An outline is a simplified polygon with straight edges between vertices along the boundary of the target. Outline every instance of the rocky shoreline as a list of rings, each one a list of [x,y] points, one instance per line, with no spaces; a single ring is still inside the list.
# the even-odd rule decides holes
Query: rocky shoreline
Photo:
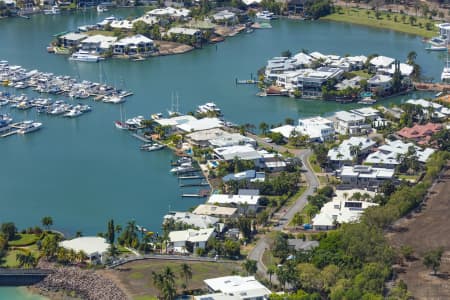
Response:
[[[40,262],[38,267],[53,270],[54,272],[45,279],[33,287],[32,290],[53,299],[74,299],[105,300],[121,300],[130,299],[130,297],[118,286],[111,280],[102,276],[93,270],[86,270],[74,267],[59,266],[55,264],[46,262]],[[67,295],[67,297],[62,295]]]

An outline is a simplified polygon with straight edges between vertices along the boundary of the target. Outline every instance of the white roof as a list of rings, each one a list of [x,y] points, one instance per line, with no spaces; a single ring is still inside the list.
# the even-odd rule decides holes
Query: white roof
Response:
[[[102,48],[106,49],[112,46],[113,43],[117,41],[117,37],[100,35],[93,35],[88,37],[81,42],[83,44],[100,44],[100,48]]]
[[[328,153],[328,158],[333,161],[348,161],[352,160],[355,156],[352,152],[352,147],[359,147],[361,151],[365,151],[374,146],[376,142],[366,137],[351,137],[351,138],[343,141],[338,147],[330,149]]]
[[[60,38],[67,39],[65,40],[77,41],[81,40],[87,37],[87,35],[85,34],[79,33],[75,33],[71,32],[69,33],[68,33],[59,37]]]
[[[342,177],[355,177],[364,178],[385,179],[389,179],[393,177],[395,171],[394,169],[378,168],[369,167],[369,166],[356,165],[354,166],[343,166],[339,172]]]
[[[129,20],[113,20],[109,23],[112,28],[126,29],[131,30],[133,27],[133,22]]]
[[[237,208],[228,207],[224,207],[213,205],[204,204],[200,204],[193,212],[194,214],[205,215],[212,215],[227,216],[231,216],[235,214],[237,210]]]
[[[219,128],[210,129],[199,131],[194,132],[187,135],[188,138],[195,142],[209,141],[210,144],[216,147],[232,146],[235,145],[247,143],[252,144],[256,142],[251,138],[242,135],[238,133],[230,133]]]
[[[216,203],[221,204],[234,204],[241,205],[245,203],[249,205],[257,205],[260,198],[260,196],[243,195],[239,195],[217,194],[212,194],[208,200],[207,203],[214,204]]]
[[[169,29],[168,33],[171,34],[179,34],[190,35],[194,35],[200,32],[200,30],[199,29],[191,28],[178,27],[174,27],[170,29]]]
[[[106,242],[105,238],[99,237],[79,237],[71,240],[66,240],[59,243],[59,247],[60,246],[66,249],[73,250],[77,252],[82,251],[88,255],[88,256],[92,256],[98,254],[102,254],[108,251],[110,244]]]
[[[390,82],[392,79],[392,77],[387,75],[383,75],[377,74],[368,80],[368,83],[373,84],[381,84]]]
[[[247,294],[248,292],[257,290],[260,291],[260,295],[253,295],[252,299],[257,299],[257,297],[265,297],[270,295],[271,291],[268,289],[258,281],[256,280],[254,276],[243,277],[239,276],[224,276],[226,277],[221,277],[209,279],[204,280],[205,284],[213,291],[225,293],[229,295],[239,295],[243,298],[247,298]]]
[[[188,123],[197,120],[196,118],[190,115],[180,115],[182,116],[178,116],[169,118],[164,118],[156,119],[155,122],[162,126],[177,126],[179,125]]]
[[[171,242],[183,242],[183,241],[195,243],[196,242],[206,242],[213,236],[215,228],[205,228],[197,230],[193,229],[189,229],[181,231],[173,231],[169,233],[169,238]]]
[[[189,9],[181,8],[165,7],[167,8],[162,8],[154,9],[146,13],[150,15],[160,16],[169,15],[177,17],[185,17],[189,16],[190,12],[190,10]]]
[[[223,10],[218,12],[213,15],[213,19],[218,20],[225,20],[232,19],[236,17],[236,14],[227,10]]]
[[[137,35],[126,37],[122,39],[115,43],[115,44],[120,45],[132,45],[130,44],[136,45],[142,43],[153,43],[153,40],[142,35],[141,34],[137,34]]]
[[[372,117],[379,116],[380,114],[380,113],[377,109],[370,107],[365,107],[361,108],[350,110],[350,112],[357,114],[364,117]]]
[[[396,165],[400,163],[399,157],[406,154],[411,146],[415,149],[415,153],[419,162],[425,163],[428,159],[436,150],[429,148],[422,149],[416,146],[412,143],[405,143],[400,140],[391,141],[387,140],[385,145],[380,146],[376,152],[369,154],[365,161],[366,163],[375,164],[383,164]]]
[[[384,56],[379,56],[375,57],[370,60],[370,64],[371,64],[377,67],[387,67],[391,65],[395,60],[396,59]]]
[[[188,212],[175,212],[164,216],[165,221],[166,220],[173,219],[176,223],[179,222],[194,226],[194,227],[201,228],[206,228],[210,227],[218,222],[219,222],[219,218],[209,216],[205,215],[201,215]]]
[[[362,121],[366,119],[365,118],[359,115],[346,111],[339,111],[335,113],[335,117],[339,120],[343,121],[344,122],[358,121]]]
[[[186,132],[191,132],[210,129],[220,127],[224,126],[223,125],[222,121],[217,118],[205,118],[197,120],[198,119],[196,119],[176,126],[181,130],[182,130]]]
[[[404,76],[410,76],[412,73],[414,69],[413,66],[410,65],[405,63],[400,63],[400,73]],[[395,65],[392,64],[389,68],[385,68],[379,69],[380,71],[385,72],[390,74],[394,74],[395,72]]]
[[[248,6],[254,4],[258,4],[262,2],[262,0],[243,0],[242,2],[246,5]]]
[[[259,159],[263,156],[251,146],[249,145],[234,145],[236,146],[222,147],[221,147],[214,149],[214,152],[225,160],[231,160],[238,156],[239,159],[248,160],[254,160]]]
[[[311,63],[313,59],[311,56],[302,52],[301,52],[297,54],[292,57],[297,61],[298,64],[302,64],[307,65]]]
[[[288,138],[292,135],[291,134],[295,129],[295,127],[291,125],[283,125],[283,126],[271,129],[270,131],[272,132],[279,133],[282,135],[284,136],[282,137]]]

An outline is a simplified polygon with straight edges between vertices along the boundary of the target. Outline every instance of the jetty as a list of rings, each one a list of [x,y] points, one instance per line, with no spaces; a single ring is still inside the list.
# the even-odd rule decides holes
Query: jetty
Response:
[[[197,183],[181,184],[180,183],[179,187],[189,187],[202,186],[206,186],[210,185],[206,182],[199,182]]]
[[[148,139],[142,135],[136,134],[138,133],[133,133],[132,136],[143,142],[150,143],[148,142],[152,142],[152,140]]]
[[[442,83],[432,83],[418,82],[414,82],[413,84],[416,90],[423,91],[443,92],[445,92],[450,91],[450,84]]]
[[[27,286],[35,284],[43,280],[49,275],[53,273],[53,270],[41,269],[22,269],[4,268],[0,268],[0,286]]]
[[[257,84],[260,82],[258,81],[253,79],[241,80],[240,80],[236,78],[235,81],[236,85],[241,84]]]
[[[205,177],[198,175],[194,175],[190,176],[179,176],[178,178],[182,180],[197,179],[202,179]]]

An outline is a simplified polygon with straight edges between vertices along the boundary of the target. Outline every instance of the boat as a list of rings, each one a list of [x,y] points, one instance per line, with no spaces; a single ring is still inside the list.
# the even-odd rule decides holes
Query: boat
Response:
[[[441,74],[441,81],[445,83],[450,83],[450,72],[449,61],[448,52],[447,50],[446,61],[446,67],[445,65]]]
[[[44,14],[47,15],[53,15],[60,14],[61,12],[58,6],[56,5],[55,5],[50,8],[52,9],[48,9],[44,10]]]
[[[213,112],[218,115],[221,115],[221,111],[220,108],[218,108],[216,104],[212,102],[209,102],[198,106],[196,112],[201,114],[204,113],[208,113]]]
[[[179,166],[183,164],[190,164],[192,163],[192,159],[189,157],[182,157],[176,161],[171,162],[171,165],[175,167],[175,166]]]
[[[125,98],[118,95],[113,95],[109,96],[105,96],[102,101],[105,103],[110,103],[117,104],[122,103],[126,101]]]
[[[89,52],[80,50],[79,51],[72,54],[69,59],[74,61],[89,62],[97,62],[101,59],[100,56],[91,54]]]
[[[65,117],[74,118],[79,116],[83,114],[80,110],[74,108],[74,109],[69,110],[68,112],[63,115]]]
[[[154,113],[156,114],[152,114],[151,117],[152,120],[157,120],[163,117],[163,114],[161,113]]]
[[[19,134],[27,134],[38,130],[42,127],[42,123],[38,122],[34,122],[30,120],[31,121],[24,121],[21,127],[18,131]]]
[[[153,151],[160,150],[166,147],[165,145],[156,143],[151,143],[147,144],[143,144],[140,148],[141,150],[148,151]]]
[[[9,114],[0,114],[0,121],[6,122],[6,124],[8,124],[12,123],[13,119]]]
[[[426,50],[431,51],[444,51],[448,50],[446,46],[445,45],[443,46],[438,46],[431,44],[426,48],[425,48]]]
[[[119,121],[115,121],[115,125],[117,129],[124,130],[129,130],[130,128],[126,123]]]
[[[131,118],[126,120],[125,123],[131,127],[136,128],[141,128],[142,126],[142,122],[145,118],[142,116],[136,116],[138,117]]]
[[[364,97],[362,100],[358,101],[358,104],[362,104],[369,105],[375,104],[377,101],[377,100],[370,97]]]
[[[9,104],[9,100],[7,99],[0,99],[0,106],[4,106]]]
[[[253,32],[255,30],[250,27],[246,29],[245,33],[247,33],[248,34]]]
[[[97,5],[97,12],[101,13],[106,12],[108,11],[107,7],[103,5]]]
[[[256,13],[256,17],[257,19],[266,20],[271,20],[277,18],[274,15],[274,13],[270,12],[266,10],[261,12]]]
[[[186,162],[188,163],[182,163],[182,164],[171,169],[170,172],[173,173],[177,174],[193,172],[197,170],[197,169],[193,167],[191,162]]]
[[[50,108],[48,112],[48,114],[53,115],[60,115],[65,113],[66,111],[66,109],[61,105],[56,105],[58,106],[50,107]]]
[[[0,120],[0,133],[3,133],[9,131],[11,128],[9,124],[6,120]]]
[[[439,36],[441,37],[434,37],[429,40],[428,43],[434,46],[446,46],[446,38]]]

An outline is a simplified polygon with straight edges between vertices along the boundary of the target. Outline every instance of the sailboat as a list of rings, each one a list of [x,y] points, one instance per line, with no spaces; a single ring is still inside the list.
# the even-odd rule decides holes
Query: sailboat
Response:
[[[130,126],[126,123],[122,120],[124,120],[123,116],[122,105],[120,107],[120,121],[115,121],[114,123],[116,128],[122,130],[129,130],[130,128]]]
[[[171,109],[167,111],[169,112],[168,113],[169,117],[173,117],[178,116],[180,115],[179,110],[179,101],[178,94],[176,94],[176,102],[174,102],[174,98],[172,93],[171,105]]]
[[[446,65],[443,69],[442,73],[441,74],[441,81],[446,82],[444,83],[449,83],[450,81],[450,71],[449,62],[448,51],[447,49],[446,61]],[[448,40],[446,43],[446,47],[448,47]]]

